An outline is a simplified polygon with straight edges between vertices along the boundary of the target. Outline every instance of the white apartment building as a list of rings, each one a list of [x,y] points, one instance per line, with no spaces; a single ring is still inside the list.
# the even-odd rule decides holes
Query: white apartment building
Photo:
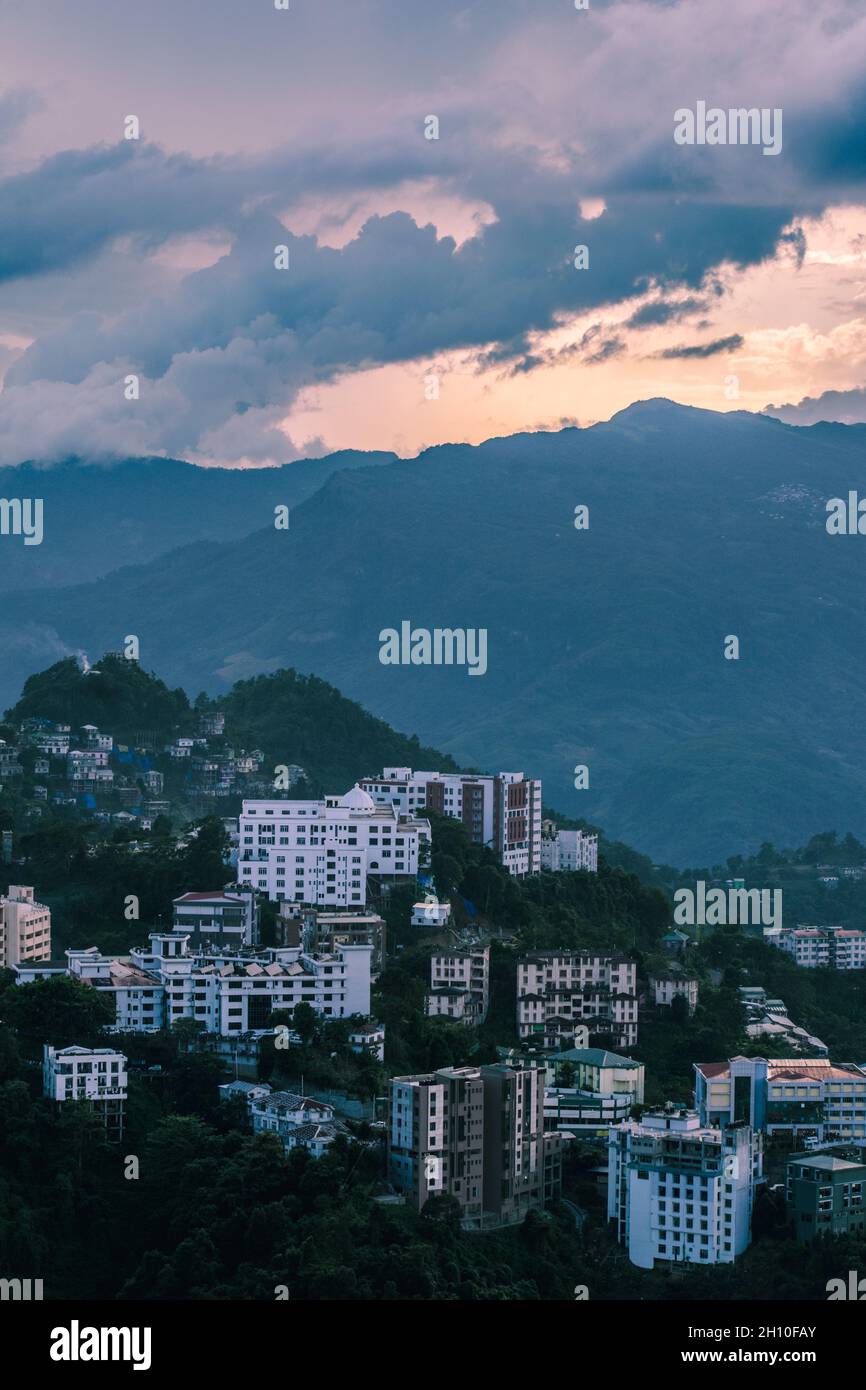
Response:
[[[153,1032],[165,1027],[164,990],[160,979],[140,963],[138,952],[133,951],[129,957],[121,959],[103,955],[96,947],[66,950],[67,972],[72,978],[88,984],[112,997],[115,1008],[115,1021],[111,1031],[122,1032]],[[35,976],[35,972],[30,972],[28,978],[19,976],[18,983],[24,983]]]
[[[107,1048],[94,1049],[72,1046],[57,1050],[46,1043],[43,1047],[43,1091],[46,1096],[58,1103],[73,1101],[86,1103],[102,1119],[109,1138],[120,1138],[123,1131],[124,1108],[128,1087],[127,1060],[124,1054]]]
[[[556,1046],[577,1023],[587,1023],[591,1032],[609,1036],[616,1047],[629,1047],[638,1041],[637,967],[635,963],[619,955],[585,951],[566,952],[536,951],[521,957],[517,965],[517,1016],[518,1034],[521,1040],[532,1039],[543,1046]]]
[[[403,767],[386,767],[380,776],[361,780],[361,786],[379,806],[390,806],[405,815],[414,816],[428,809],[464,822],[472,843],[491,848],[512,875],[522,876],[539,872],[541,865],[541,816],[542,794],[541,780],[528,780],[523,772],[502,772],[491,775],[479,775],[417,771]]]
[[[654,1004],[660,1007],[671,1007],[675,998],[682,997],[687,1001],[689,1015],[694,1014],[699,999],[699,983],[696,977],[675,972],[653,972],[649,979],[650,988]]]
[[[598,872],[598,836],[581,831],[558,828],[550,821],[544,821],[542,827],[541,850],[541,868],[551,871],[579,871]]]
[[[70,739],[69,732],[54,731],[53,733],[39,733],[34,740],[35,746],[40,752],[53,756],[65,756],[69,753]]]
[[[357,785],[342,797],[327,797],[324,801],[300,800],[244,800],[239,821],[238,881],[252,886],[274,901],[284,900],[313,906],[358,907],[366,903],[368,874],[414,878],[425,862],[431,837],[428,821],[400,813],[396,808],[377,804]]]
[[[298,1003],[306,1003],[324,1017],[345,1018],[370,1014],[371,945],[337,945],[331,953],[306,953],[299,947],[235,950],[231,947],[191,953],[188,938],[181,933],[150,933],[150,948],[134,950],[123,960],[102,955],[97,948],[67,951],[67,974],[113,996],[116,1011],[112,1032],[147,1032],[170,1026],[180,1018],[193,1018],[201,1023],[205,1032],[229,1036],[267,1028],[271,1011],[292,1011]],[[21,984],[59,973],[56,967],[16,969],[16,983]]]
[[[426,1010],[429,1017],[447,1017],[477,1026],[485,1020],[489,1006],[490,946],[477,946],[468,949],[436,953],[431,958],[430,988],[426,997]]]
[[[35,901],[34,888],[29,886],[10,885],[8,895],[0,898],[0,967],[12,968],[21,964],[49,959],[51,952],[51,913],[48,907]]]
[[[619,1243],[627,1247],[631,1263],[650,1270],[659,1262],[685,1262],[701,1264],[730,1263],[748,1247],[751,1237],[751,1217],[756,1185],[762,1174],[762,1136],[744,1123],[723,1129],[703,1126],[697,1112],[689,1110],[646,1112],[640,1121],[626,1121],[610,1130],[608,1174],[608,1219],[614,1222]]]
[[[300,1003],[308,1004],[316,1013],[329,1018],[348,1018],[355,1014],[370,1015],[371,945],[337,945],[330,954],[307,954],[299,947],[270,948],[255,954],[217,951],[193,955],[172,950],[177,938],[150,934],[154,950],[148,955],[140,953],[141,963],[158,972],[165,989],[165,1017],[167,1026],[185,1016],[201,1022],[205,1031],[226,1036],[266,1028],[272,1011],[292,1011]]]
[[[836,926],[825,927],[806,925],[800,925],[793,929],[769,928],[764,930],[764,939],[788,953],[797,964],[805,968],[829,968],[837,970],[866,969],[866,930],[852,929]]]

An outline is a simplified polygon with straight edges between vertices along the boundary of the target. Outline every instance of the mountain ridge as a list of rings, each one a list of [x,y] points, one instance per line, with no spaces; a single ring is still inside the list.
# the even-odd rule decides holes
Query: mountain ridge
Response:
[[[854,540],[826,535],[824,504],[864,479],[860,431],[854,426],[794,426],[743,411],[720,413],[650,401],[599,425],[432,449],[413,459],[335,472],[292,510],[290,531],[264,527],[219,546],[187,547],[81,588],[0,597],[0,638],[7,644],[8,668],[70,651],[117,646],[127,632],[140,636],[144,661],[186,688],[220,693],[235,680],[287,666],[329,681],[347,695],[462,762],[484,749],[488,764],[543,776],[546,801],[667,862],[714,862],[768,837],[789,844],[824,822],[866,833],[866,739],[852,714],[866,689],[866,618],[862,610],[862,566]],[[489,635],[489,670],[475,681],[459,668],[382,666],[378,633],[406,620],[419,627],[484,628]],[[724,659],[724,639],[733,633],[741,639],[740,661]],[[575,791],[573,768],[590,765],[590,788]],[[589,529],[573,527],[577,505],[589,506]]]

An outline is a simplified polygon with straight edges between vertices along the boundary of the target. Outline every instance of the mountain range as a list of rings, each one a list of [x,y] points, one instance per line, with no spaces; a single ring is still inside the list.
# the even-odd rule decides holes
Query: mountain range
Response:
[[[95,574],[72,557],[72,540],[52,534],[46,499],[45,541],[26,560],[51,577],[0,594],[0,703],[12,703],[28,673],[67,653],[119,647],[127,633],[139,637],[142,664],[191,691],[225,692],[235,681],[288,666],[327,680],[399,729],[409,730],[465,765],[526,770],[545,779],[545,801],[567,815],[585,817],[658,859],[677,864],[714,862],[766,839],[797,844],[817,830],[842,826],[866,834],[866,736],[855,713],[866,686],[866,617],[862,600],[866,536],[828,534],[826,503],[863,485],[866,426],[822,423],[800,428],[761,414],[710,412],[653,399],[635,404],[601,425],[431,448],[414,460],[348,455],[290,465],[263,482],[257,471],[226,480],[180,463],[177,490],[141,517],[135,462],[123,465],[130,485],[99,488],[86,468],[96,514],[87,521],[109,540],[103,565],[117,564],[116,528],[137,527],[145,562]],[[464,665],[382,665],[380,633],[408,621],[413,629],[485,629],[488,670],[474,678]],[[287,478],[305,468],[286,531],[272,524],[273,504],[288,501]],[[0,479],[4,495],[23,495],[25,476],[8,469]],[[588,767],[589,787],[575,790],[575,767]],[[70,556],[62,587],[56,578],[61,551]],[[725,659],[730,637],[739,641],[739,659]],[[576,529],[576,508],[588,508],[588,526]],[[0,538],[4,563],[18,537]]]

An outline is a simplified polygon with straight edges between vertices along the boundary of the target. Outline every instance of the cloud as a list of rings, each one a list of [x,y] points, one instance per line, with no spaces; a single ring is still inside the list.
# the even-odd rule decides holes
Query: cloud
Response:
[[[723,353],[735,351],[742,347],[744,340],[743,336],[739,334],[733,334],[726,337],[702,344],[674,346],[660,351],[652,356],[661,359],[704,359]]]
[[[82,74],[96,61],[115,99],[112,55],[123,54],[123,82],[149,96],[142,123],[161,122],[159,140],[89,143],[34,158],[25,170],[0,180],[0,304],[15,304],[14,330],[29,346],[9,365],[0,399],[0,464],[73,453],[180,453],[220,462],[293,456],[280,425],[303,391],[360,370],[458,351],[470,353],[480,369],[517,377],[574,360],[592,366],[626,353],[629,330],[659,329],[705,311],[739,271],[768,259],[786,242],[801,259],[806,245],[794,221],[862,182],[863,160],[855,138],[865,99],[866,16],[846,0],[770,0],[757,16],[753,0],[604,4],[580,14],[523,0],[502,0],[492,29],[488,6],[450,0],[406,14],[405,0],[354,4],[338,24],[330,6],[298,6],[289,21],[222,0],[190,0],[181,17],[167,0],[153,0],[154,26],[130,44],[136,21],[120,7],[116,26],[105,26],[98,0],[82,0],[75,12],[82,42],[59,68],[35,31],[6,15],[2,32],[13,61],[45,49],[44,138],[65,127],[53,83],[75,81],[83,99],[66,110],[69,125],[105,126],[106,91],[91,111]],[[777,161],[749,148],[683,148],[673,144],[673,111],[704,93],[713,103],[785,105],[785,146]],[[295,231],[318,203],[335,226],[356,207],[381,209],[336,247]],[[459,243],[424,220],[423,197],[456,210],[487,210]],[[0,127],[20,140],[41,122],[30,95],[0,98]],[[154,89],[153,59],[159,27],[175,14],[181,57]],[[609,326],[565,347],[547,348],[542,337],[585,315],[603,317]],[[739,333],[705,344],[670,346],[654,356],[697,360],[742,346]],[[166,248],[195,242],[229,249],[191,272],[172,262]],[[429,190],[407,211],[383,212],[408,185]],[[637,296],[651,296],[618,328],[607,311]],[[278,117],[271,114],[290,50],[294,73]],[[238,130],[234,154],[216,153],[213,131]],[[140,401],[125,402],[121,381],[132,371],[141,377]],[[273,247],[290,246],[291,270],[274,271]],[[425,113],[441,117],[440,140],[423,139]],[[577,244],[590,247],[590,270],[574,269]]]
[[[683,300],[677,301],[658,299],[647,302],[638,308],[626,322],[626,327],[631,328],[657,327],[671,322],[675,322],[706,310],[708,306],[708,299],[690,297]]]
[[[827,390],[817,397],[804,397],[797,404],[767,405],[762,412],[790,424],[809,425],[822,421],[833,421],[847,424],[866,423],[866,388],[855,388],[848,390]]]

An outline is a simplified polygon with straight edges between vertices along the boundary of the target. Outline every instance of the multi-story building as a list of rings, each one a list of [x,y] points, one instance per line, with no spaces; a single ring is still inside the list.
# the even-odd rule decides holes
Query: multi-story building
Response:
[[[539,1070],[497,1066],[448,1068],[424,1075],[391,1079],[389,1130],[389,1169],[391,1181],[419,1211],[430,1197],[449,1194],[460,1203],[464,1225],[469,1229],[521,1220],[528,1210],[539,1207],[557,1195],[560,1178],[560,1136],[543,1132],[543,1077]]]
[[[510,1224],[522,1220],[528,1211],[542,1207],[559,1195],[561,1184],[561,1135],[545,1130],[544,1107],[544,1076],[538,1067],[519,1069],[500,1064],[480,1068],[484,1094],[483,1194],[485,1211],[492,1211],[500,1222]]]
[[[244,800],[239,821],[238,879],[275,899],[331,908],[363,908],[367,901],[367,876],[413,878],[425,863],[430,840],[429,822],[376,803],[357,785],[343,797],[328,797],[323,801],[275,800]]]
[[[490,947],[478,945],[464,950],[457,950],[433,954],[430,964],[430,988],[426,997],[427,1016],[457,1019],[468,1024],[480,1024],[486,1019],[489,1003]]]
[[[808,1157],[796,1155],[788,1159],[786,1196],[789,1210],[792,1214],[796,1239],[802,1243],[808,1243],[823,1235],[853,1235],[861,1238],[866,1228],[866,1164],[826,1154],[816,1154]]]
[[[638,1029],[637,973],[635,963],[622,956],[585,950],[572,952],[536,951],[519,958],[517,966],[517,1015],[518,1035],[523,1040],[532,1039],[542,1046],[555,1046],[568,1036],[568,1031],[576,1023],[587,1022],[590,1032],[610,1038],[615,1047],[628,1047],[637,1043]]]
[[[109,1048],[92,1049],[78,1046],[72,1046],[57,1050],[46,1043],[43,1047],[43,1091],[46,1096],[59,1103],[74,1101],[86,1103],[101,1120],[110,1139],[121,1139],[124,1127],[124,1114],[128,1081],[126,1056]]]
[[[840,926],[808,926],[802,925],[792,929],[778,928],[764,928],[764,939],[787,953],[803,968],[828,968],[836,970],[866,969],[866,930],[847,928]]]
[[[114,741],[112,735],[103,733],[94,725],[89,724],[82,726],[80,730],[82,741],[87,749],[100,751],[107,754],[111,753],[114,747]]]
[[[601,1049],[574,1048],[545,1056],[546,1077],[544,1104],[544,1119],[546,1128],[578,1134],[606,1135],[608,1128],[629,1118],[633,1107],[644,1102],[645,1064]]]
[[[376,913],[363,911],[324,912],[320,910],[304,908],[299,909],[289,904],[282,904],[281,911],[287,921],[289,912],[298,912],[300,940],[305,950],[331,952],[339,945],[365,944],[372,947],[372,971],[377,973],[384,968],[387,943],[387,928],[384,919]]]
[[[723,1129],[704,1126],[695,1110],[670,1110],[645,1113],[640,1121],[628,1120],[609,1131],[608,1217],[615,1225],[618,1241],[627,1247],[630,1261],[641,1268],[653,1268],[657,1263],[686,1262],[705,1264],[731,1263],[750,1243],[751,1217],[756,1186],[762,1175],[762,1136],[746,1124],[731,1125]]]
[[[558,828],[553,822],[546,820],[542,822],[541,853],[541,868],[553,871],[579,871],[598,872],[598,836],[581,831]]]
[[[35,901],[34,887],[10,885],[7,896],[0,898],[0,967],[12,968],[20,964],[48,960],[51,953],[51,913],[48,907]]]
[[[460,1204],[463,1221],[480,1221],[483,1213],[483,1174],[484,1108],[483,1085],[478,1067],[445,1068],[430,1074],[392,1078],[390,1092],[389,1135],[389,1174],[391,1182],[420,1211],[430,1197],[452,1195]]]
[[[201,1022],[205,1031],[225,1036],[267,1028],[271,1012],[292,1012],[298,1004],[307,1003],[316,1013],[329,1018],[349,1018],[356,1015],[369,1016],[370,1008],[371,948],[367,945],[338,945],[332,954],[307,954],[299,947],[269,948],[260,953],[221,951],[194,954],[162,954],[164,947],[174,942],[152,933],[153,955],[142,955],[142,964],[158,971],[165,989],[165,1015],[167,1026],[184,1016]]]
[[[671,1007],[675,998],[681,997],[686,1000],[689,1014],[693,1015],[697,1006],[699,995],[699,982],[695,976],[675,971],[653,971],[649,978],[649,983],[654,1004],[659,1007]]]
[[[180,933],[150,933],[150,947],[131,951],[130,956],[121,960],[103,955],[95,948],[67,951],[67,974],[112,995],[115,1005],[114,1031],[147,1032],[170,1026],[182,1017],[199,1021],[205,1032],[230,1037],[267,1028],[271,1012],[293,1011],[299,1003],[309,1004],[316,1013],[331,1019],[370,1015],[370,945],[338,945],[332,954],[308,953],[297,947],[236,950],[229,947],[191,953],[188,938]],[[16,983],[27,983],[59,973],[56,966],[16,968]]]
[[[21,776],[23,772],[23,768],[19,761],[19,749],[14,746],[8,746],[4,740],[0,740],[0,784],[9,778]],[[44,764],[46,774],[49,766],[45,760],[38,760],[35,769],[36,775],[40,775],[39,762]]]
[[[539,872],[541,865],[541,818],[542,790],[540,780],[527,779],[523,772],[502,772],[491,775],[452,774],[387,766],[380,776],[364,779],[360,785],[378,805],[391,807],[405,815],[414,816],[428,809],[461,821],[465,825],[472,843],[491,848],[512,875],[522,876]]]
[[[187,934],[194,948],[233,945],[238,946],[251,945],[257,941],[259,914],[254,891],[248,889],[243,892],[228,890],[223,891],[189,892],[173,901],[173,929]]]
[[[166,1025],[165,992],[160,978],[141,963],[139,952],[133,951],[130,957],[120,959],[104,955],[95,947],[80,949],[70,949],[65,952],[68,963],[67,972],[71,977],[89,985],[112,998],[115,1009],[115,1020],[111,1030],[118,1032],[156,1032]]]
[[[866,1137],[866,1071],[853,1063],[834,1064],[825,1058],[769,1059],[736,1057],[724,1063],[695,1063],[695,1104],[704,1124],[724,1124],[742,1121],[769,1135],[779,1134],[802,1140],[808,1138],[824,1142],[836,1139]]]

